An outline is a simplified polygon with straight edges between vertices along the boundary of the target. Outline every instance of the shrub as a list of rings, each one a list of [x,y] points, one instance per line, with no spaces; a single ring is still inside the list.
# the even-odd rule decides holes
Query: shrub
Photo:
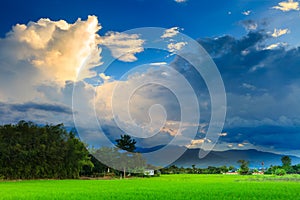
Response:
[[[275,175],[281,176],[286,175],[286,171],[283,169],[276,169],[275,171]]]

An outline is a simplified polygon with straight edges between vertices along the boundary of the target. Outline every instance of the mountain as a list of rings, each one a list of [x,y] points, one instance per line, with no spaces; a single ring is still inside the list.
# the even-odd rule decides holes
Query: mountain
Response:
[[[240,165],[238,165],[237,161],[242,159],[248,161],[251,168],[258,168],[262,167],[262,162],[264,162],[264,167],[268,167],[271,165],[281,165],[281,159],[283,155],[268,152],[264,152],[253,149],[245,150],[239,150],[217,151],[211,151],[205,158],[199,159],[198,155],[200,149],[187,149],[183,155],[177,160],[173,163],[177,166],[190,167],[194,164],[198,167],[205,168],[209,166],[223,166],[221,165],[231,166],[231,165],[236,167]],[[289,156],[292,160],[292,164],[300,164],[300,158],[295,156]]]
[[[141,153],[146,153],[156,151],[166,146],[164,145],[159,145],[157,146],[150,147],[148,148],[140,147],[136,147],[136,150],[134,151]]]

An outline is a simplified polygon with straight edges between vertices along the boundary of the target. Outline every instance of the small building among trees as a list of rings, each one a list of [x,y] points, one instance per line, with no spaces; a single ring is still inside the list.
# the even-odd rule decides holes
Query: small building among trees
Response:
[[[154,176],[155,173],[153,169],[145,169],[144,171],[144,175],[149,176]]]

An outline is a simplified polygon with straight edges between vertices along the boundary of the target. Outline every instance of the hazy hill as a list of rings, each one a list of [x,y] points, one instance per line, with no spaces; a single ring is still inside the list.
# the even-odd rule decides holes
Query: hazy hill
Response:
[[[211,151],[204,159],[198,159],[199,149],[188,149],[178,160],[174,162],[175,165],[180,166],[188,167],[194,164],[199,167],[216,166],[220,166],[224,165],[231,166],[229,165],[238,166],[237,161],[241,159],[246,160],[250,162],[250,167],[254,168],[258,168],[262,166],[261,163],[264,162],[264,166],[267,167],[271,165],[281,165],[281,157],[285,155],[283,155],[272,153],[259,151],[254,149],[246,150],[239,150],[217,151]],[[300,163],[300,158],[295,156],[289,156],[292,160],[292,164],[296,164]]]
[[[237,162],[238,160],[242,159],[246,160],[250,162],[250,168],[258,168],[262,167],[261,163],[264,162],[264,166],[268,167],[271,165],[281,165],[281,157],[285,155],[282,155],[268,152],[264,152],[253,149],[245,150],[239,150],[217,151],[211,151],[204,159],[199,159],[198,155],[200,149],[186,149],[185,153],[177,160],[173,164],[178,165],[176,166],[191,167],[194,163],[198,167],[205,168],[208,166],[221,166],[223,165],[230,166],[230,165],[238,167],[239,166]],[[155,151],[163,147],[164,146],[157,146],[150,148],[137,148],[137,151],[143,153]],[[164,156],[159,157],[161,158],[150,158],[151,162],[159,163],[163,163]],[[300,164],[300,157],[290,156],[292,160],[292,164]],[[175,151],[185,147],[178,147],[174,146],[171,148]]]

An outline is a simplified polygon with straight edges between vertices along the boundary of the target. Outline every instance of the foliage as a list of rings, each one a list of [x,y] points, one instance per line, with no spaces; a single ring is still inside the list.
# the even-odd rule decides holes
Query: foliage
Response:
[[[265,174],[276,174],[276,169],[278,173],[280,170],[277,169],[282,169],[288,174],[300,174],[300,164],[296,165],[291,165],[292,160],[291,159],[289,156],[284,156],[281,158],[282,164],[282,166],[272,166],[272,165],[266,170]]]
[[[271,165],[265,172],[265,174],[275,174],[276,169],[280,169],[282,167],[280,166],[273,166]]]
[[[95,156],[91,154],[89,154],[90,159],[91,157],[91,161],[93,165],[94,166],[86,166],[88,165],[83,166],[80,172],[80,176],[95,177],[100,177],[107,176],[107,174],[111,173],[115,174],[115,170],[111,169],[108,170],[108,167],[100,162],[97,158],[93,157]]]
[[[248,166],[249,164],[249,162],[244,160],[238,160],[238,163],[240,163],[240,168],[238,172],[240,173],[238,174],[245,175],[249,174],[250,170]]]
[[[235,168],[233,167],[221,166],[219,167],[209,166],[206,168],[197,168],[196,165],[192,165],[192,167],[191,168],[177,167],[176,165],[172,165],[161,169],[160,170],[161,174],[219,174],[226,173],[230,170],[229,169],[233,170]]]
[[[298,165],[293,165],[292,168],[294,173],[299,174],[300,174],[300,164],[296,164]]]
[[[140,153],[136,153],[126,152],[121,151],[117,148],[113,147],[103,147],[96,149],[94,148],[90,150],[91,154],[91,160],[95,166],[92,168],[84,168],[81,173],[82,175],[87,176],[95,177],[100,176],[107,176],[108,173],[111,173],[117,176],[120,176],[120,171],[130,172],[131,175],[143,174],[144,170],[146,167],[146,161]],[[104,165],[107,164],[108,166]]]
[[[279,168],[275,170],[275,175],[281,176],[286,175],[286,171],[283,169],[282,169]]]
[[[295,173],[295,171],[291,165],[292,160],[291,159],[289,156],[283,156],[281,159],[282,163],[282,167],[287,173],[292,174],[290,173]]]
[[[136,142],[135,140],[131,138],[131,136],[125,134],[120,136],[122,138],[114,140],[118,143],[115,145],[119,148],[124,150],[128,152],[134,152],[136,148],[135,146]]]
[[[282,167],[290,167],[291,165],[291,158],[288,156],[283,156],[281,159],[282,163]]]
[[[39,126],[31,122],[21,121],[15,125],[11,124],[0,126],[0,176],[4,176],[7,179],[25,179],[48,178],[78,178],[81,168],[86,165],[93,166],[83,143],[78,140],[73,132],[67,132],[64,127],[63,124]]]
[[[110,158],[115,159],[110,161],[110,163],[115,163],[115,164],[114,168],[118,169],[122,168],[123,170],[123,177],[126,177],[126,171],[130,170],[134,173],[139,174],[139,173],[143,173],[146,162],[139,153],[132,153],[134,152],[136,148],[135,144],[137,144],[135,140],[131,138],[131,136],[125,134],[120,136],[121,138],[115,140],[117,144],[115,145],[119,148],[125,151],[126,152],[120,152],[116,150],[113,150],[118,154],[111,156],[113,157]]]
[[[259,171],[259,170],[255,168],[254,170],[253,168],[253,173],[258,173]]]

